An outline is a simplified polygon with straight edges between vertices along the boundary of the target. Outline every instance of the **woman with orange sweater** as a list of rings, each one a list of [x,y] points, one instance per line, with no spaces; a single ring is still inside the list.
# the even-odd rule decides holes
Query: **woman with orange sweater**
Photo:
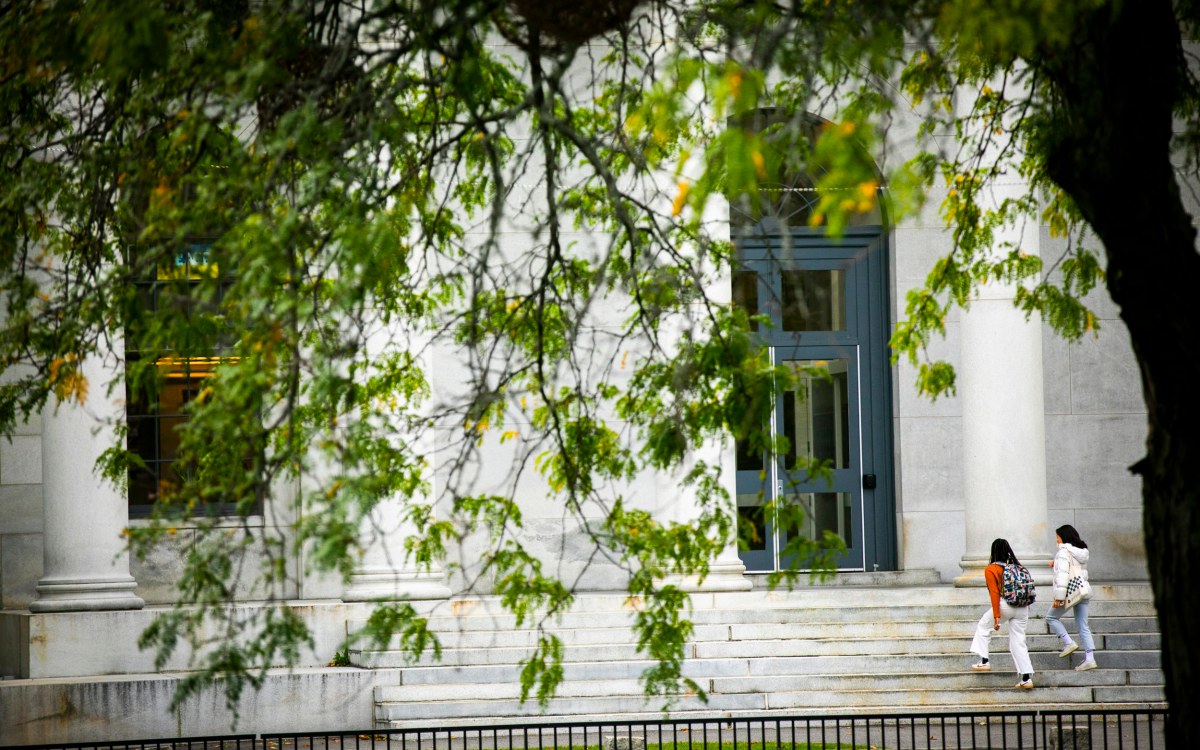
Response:
[[[1009,650],[1021,679],[1016,688],[1033,689],[1032,675],[1033,671],[1027,647],[1025,633],[1028,621],[1029,606],[1013,606],[1001,596],[1005,565],[1020,565],[1008,542],[1004,539],[996,539],[992,542],[990,562],[983,572],[991,600],[991,608],[982,615],[977,625],[976,631],[970,650],[980,657],[980,661],[970,667],[976,671],[990,671],[989,654],[990,637],[994,631],[998,631],[1002,623],[1008,623]]]

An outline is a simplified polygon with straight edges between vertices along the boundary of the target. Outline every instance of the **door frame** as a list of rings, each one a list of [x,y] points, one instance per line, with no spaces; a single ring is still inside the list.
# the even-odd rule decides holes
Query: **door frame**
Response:
[[[829,238],[822,228],[740,234],[736,239],[739,269],[757,272],[759,310],[770,315],[777,327],[760,327],[756,334],[764,345],[774,349],[837,347],[854,352],[858,362],[859,468],[861,476],[855,491],[861,516],[862,562],[841,570],[897,570],[897,537],[894,465],[894,426],[891,354],[888,344],[891,328],[888,237],[882,226],[848,227],[840,239]],[[781,270],[798,264],[826,268],[842,265],[846,269],[847,309],[846,331],[792,333],[782,332],[777,307],[782,304]],[[739,553],[750,572],[762,572],[769,558],[772,571],[780,568],[774,525],[766,518],[765,528],[770,537],[766,549]],[[756,478],[760,492],[778,492],[778,477],[774,466]],[[747,495],[755,482],[749,471],[739,471],[736,493]]]

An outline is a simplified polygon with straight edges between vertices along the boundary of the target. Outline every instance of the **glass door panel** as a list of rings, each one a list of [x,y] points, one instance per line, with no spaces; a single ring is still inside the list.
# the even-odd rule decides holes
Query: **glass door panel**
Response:
[[[804,519],[800,526],[785,530],[794,533],[799,532],[807,539],[822,539],[826,530],[836,534],[846,543],[848,549],[854,546],[856,537],[852,495],[844,492],[798,493],[785,492],[783,503],[800,508],[804,515]]]
[[[748,572],[770,572],[775,570],[777,565],[775,530],[775,524],[770,516],[763,491],[748,493],[738,493],[737,499],[739,546],[739,555]]]
[[[794,373],[792,383],[778,398],[772,426],[774,434],[786,438],[787,448],[772,464],[739,446],[737,499],[741,557],[749,572],[773,571],[794,564],[801,569],[809,567],[805,560],[793,560],[787,546],[796,535],[818,540],[829,530],[845,541],[847,552],[835,561],[841,569],[863,569],[861,468],[857,362],[856,353],[828,347],[775,348],[776,362]]]
[[[752,318],[760,313],[760,293],[761,279],[760,274],[750,270],[740,270],[734,272],[732,276],[732,300],[734,304]],[[757,320],[751,319],[748,326],[752,332],[759,332],[759,325]]]
[[[778,467],[775,487],[778,505],[801,511],[802,520],[776,530],[781,566],[809,567],[804,560],[792,560],[786,548],[789,536],[800,534],[812,539],[821,539],[826,531],[837,534],[846,543],[847,551],[836,561],[841,569],[863,568],[861,468],[857,356],[853,350],[818,347],[777,348],[777,362],[794,372],[793,387],[781,393],[776,414],[776,431],[786,438],[789,446]]]
[[[747,260],[732,276],[731,288],[733,303],[750,314],[766,316],[771,323],[765,327],[752,320],[751,328],[759,337],[764,345],[847,344],[858,334],[857,288],[864,280],[852,258],[819,258],[805,261]]]
[[[848,359],[831,360],[792,360],[781,363],[792,372],[797,388],[783,393],[780,430],[788,440],[789,446],[786,456],[786,468],[793,471],[803,456],[838,470],[848,468],[850,459],[850,376]]]
[[[781,329],[785,332],[846,331],[846,271],[840,268],[824,269],[785,269],[781,271]]]

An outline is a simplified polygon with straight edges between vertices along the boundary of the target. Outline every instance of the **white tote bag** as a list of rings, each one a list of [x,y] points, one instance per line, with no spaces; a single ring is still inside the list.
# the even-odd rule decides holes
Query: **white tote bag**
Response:
[[[1065,608],[1071,608],[1084,599],[1090,597],[1091,591],[1090,585],[1083,576],[1083,569],[1074,557],[1069,555],[1068,577],[1066,591]]]

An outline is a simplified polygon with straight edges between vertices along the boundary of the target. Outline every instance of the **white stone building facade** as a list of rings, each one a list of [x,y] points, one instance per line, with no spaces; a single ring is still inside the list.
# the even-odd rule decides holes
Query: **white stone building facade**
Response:
[[[986,286],[968,311],[955,312],[935,353],[958,368],[958,394],[932,401],[916,395],[911,365],[889,363],[886,335],[902,316],[906,291],[921,285],[933,262],[952,248],[950,236],[936,212],[941,197],[934,195],[924,214],[898,224],[854,228],[846,242],[858,249],[848,253],[813,234],[798,265],[779,269],[767,254],[748,257],[757,270],[776,279],[760,287],[786,299],[803,274],[818,274],[835,304],[853,303],[830,313],[830,336],[813,345],[779,346],[778,361],[844,360],[846,377],[824,420],[808,413],[809,439],[831,441],[847,476],[822,523],[852,537],[842,567],[848,572],[933,571],[944,584],[978,584],[992,538],[1007,537],[1030,568],[1045,570],[1054,550],[1054,528],[1067,522],[1079,529],[1093,551],[1090,569],[1094,581],[1144,581],[1147,577],[1142,531],[1140,482],[1126,469],[1142,455],[1147,426],[1137,366],[1117,311],[1101,289],[1088,300],[1100,323],[1096,334],[1068,344],[1037,320],[1029,322],[1011,304],[1011,288]],[[100,412],[124,409],[121,402],[95,397],[84,406],[52,407],[0,443],[0,677],[20,680],[154,674],[153,656],[137,651],[137,635],[174,597],[174,583],[192,532],[184,527],[145,560],[131,559],[121,532],[131,522],[127,497],[98,480],[92,465],[109,437],[92,429]],[[368,598],[394,592],[433,605],[461,593],[461,581],[395,564],[405,528],[388,529],[348,584],[304,575],[298,560],[293,597],[314,629],[318,645],[307,666],[322,666]],[[573,573],[571,534],[551,500],[517,493],[528,516],[529,543]],[[756,552],[727,549],[706,587],[731,591],[763,587],[766,573],[778,566],[778,538]],[[639,482],[638,495],[663,517],[686,518],[693,506],[672,481],[649,477]],[[1064,250],[1044,227],[1020,238],[1027,250],[1051,259]],[[757,490],[740,487],[741,474],[733,446],[714,447],[727,467],[730,493],[747,497]],[[370,674],[340,674],[326,678],[345,696],[370,686]],[[600,571],[583,581],[592,591],[620,591],[621,581]],[[110,380],[112,362],[97,358],[86,366],[92,383]],[[803,421],[782,402],[778,411],[780,424]],[[258,523],[275,523],[286,509],[266,508]],[[152,702],[170,696],[165,682]],[[255,607],[253,592],[246,592],[244,607]],[[186,665],[184,654],[169,669]]]
[[[1010,537],[1019,555],[1033,563],[1050,559],[1054,527],[1067,522],[1078,528],[1094,551],[1093,576],[1106,580],[1145,580],[1139,481],[1126,470],[1141,454],[1146,426],[1137,370],[1124,327],[1102,290],[1089,299],[1101,322],[1097,334],[1067,343],[1037,321],[1028,324],[1001,290],[985,290],[979,302],[948,321],[948,335],[937,353],[958,365],[958,395],[930,401],[915,394],[908,363],[887,367],[892,405],[887,423],[894,452],[885,458],[893,478],[895,564],[848,562],[846,570],[934,570],[947,583],[979,567],[994,536]],[[107,436],[93,434],[94,409],[122,407],[93,400],[85,407],[65,406],[49,410],[0,443],[0,586],[7,634],[22,612],[124,609],[171,602],[175,560],[189,541],[186,528],[154,557],[130,561],[120,531],[129,523],[125,498],[96,479],[91,465]],[[949,249],[949,236],[932,215],[927,222],[911,221],[885,232],[887,320],[895,322],[906,290],[919,284],[934,260]],[[303,581],[296,599],[363,599],[328,580]],[[422,598],[448,595],[453,586],[413,578]],[[664,510],[680,502],[666,483],[648,488]],[[0,671],[9,676],[26,676],[14,654],[6,649]],[[1058,249],[1045,228],[1034,240],[1045,257]],[[742,574],[731,550],[726,571],[753,582],[761,579],[754,570]],[[98,380],[106,363],[92,362]]]

